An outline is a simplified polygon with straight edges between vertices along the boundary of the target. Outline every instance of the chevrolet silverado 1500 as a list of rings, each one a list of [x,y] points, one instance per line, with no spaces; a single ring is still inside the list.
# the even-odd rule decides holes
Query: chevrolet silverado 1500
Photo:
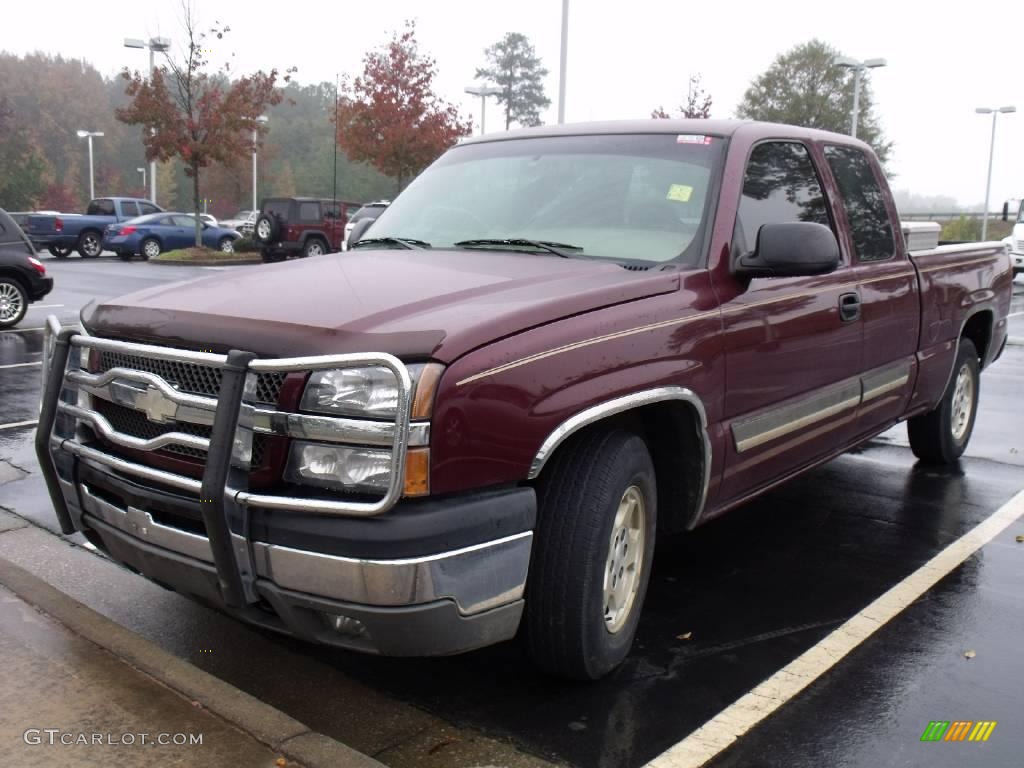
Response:
[[[536,664],[554,674],[590,680],[606,673],[626,657],[636,631],[658,534],[690,529],[906,420],[913,452],[924,462],[956,462],[970,438],[979,398],[979,373],[999,356],[1005,343],[1012,272],[1002,244],[938,245],[908,254],[883,172],[868,146],[847,136],[777,125],[743,122],[659,120],[541,128],[465,141],[448,151],[405,190],[350,252],[147,289],[85,312],[82,331],[48,324],[45,391],[36,448],[62,528],[81,531],[108,555],[162,584],[221,607],[242,619],[314,641],[389,655],[450,654],[520,636]]]

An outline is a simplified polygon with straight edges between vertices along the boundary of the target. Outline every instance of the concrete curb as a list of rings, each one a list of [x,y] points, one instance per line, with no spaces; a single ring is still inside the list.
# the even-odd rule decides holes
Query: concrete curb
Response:
[[[308,768],[384,768],[382,763],[322,734],[313,731],[305,725],[269,705],[161,649],[156,645],[78,602],[41,579],[7,560],[0,557],[0,584],[76,633],[187,698],[200,703],[203,707],[286,757]]]
[[[158,259],[150,259],[148,263],[157,265],[168,266],[237,266],[254,265],[263,264],[262,259],[257,256],[256,260],[250,259],[209,259],[180,261],[170,260],[162,261]]]

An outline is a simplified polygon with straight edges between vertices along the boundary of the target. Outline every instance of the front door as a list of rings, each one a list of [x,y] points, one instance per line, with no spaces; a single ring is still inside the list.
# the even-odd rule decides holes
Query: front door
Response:
[[[719,501],[726,504],[828,454],[853,436],[860,393],[862,327],[855,306],[856,287],[847,250],[841,241],[842,263],[834,273],[810,277],[756,278],[745,282],[718,272],[718,281],[729,281],[716,287],[721,298],[726,372],[724,411],[727,449]],[[816,222],[835,229],[835,214],[824,191],[811,151],[802,142],[780,141],[761,142],[752,149],[747,165],[732,246],[733,260],[755,250],[760,227],[767,223]]]

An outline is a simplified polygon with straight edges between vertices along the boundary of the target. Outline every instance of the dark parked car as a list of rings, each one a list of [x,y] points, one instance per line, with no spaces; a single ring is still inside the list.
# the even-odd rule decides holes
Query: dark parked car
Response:
[[[120,224],[109,225],[104,232],[103,241],[104,249],[113,251],[126,262],[136,255],[140,255],[145,259],[154,258],[164,251],[193,246],[195,242],[195,221],[192,215],[180,213],[159,213],[135,218]],[[213,226],[202,222],[202,241],[204,246],[229,253],[234,251],[234,242],[242,236],[234,229]]]
[[[312,256],[341,250],[347,217],[360,208],[360,203],[312,198],[271,198],[263,201],[254,227],[254,238],[261,247],[264,262],[279,262],[291,255]]]
[[[46,276],[46,268],[36,257],[35,249],[24,233],[12,217],[0,208],[0,329],[10,328],[22,320],[30,303],[41,299],[53,289],[53,279]]]
[[[71,214],[30,214],[26,231],[36,248],[45,248],[58,258],[65,258],[74,249],[84,258],[96,258],[103,252],[102,239],[105,228],[109,225],[149,214],[160,212],[161,208],[144,199],[111,197],[94,199],[90,202],[85,215]]]
[[[347,250],[350,245],[351,234],[355,225],[364,220],[376,220],[391,203],[387,200],[382,200],[369,203],[361,207],[349,218],[345,228],[345,234],[342,249]]]

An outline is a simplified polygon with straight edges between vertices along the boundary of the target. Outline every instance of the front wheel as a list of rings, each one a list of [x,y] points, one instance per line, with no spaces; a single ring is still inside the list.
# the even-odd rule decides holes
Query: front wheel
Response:
[[[310,238],[305,244],[303,248],[303,257],[317,256],[322,255],[326,252],[326,248],[324,242],[315,238]]]
[[[0,329],[11,328],[24,318],[29,302],[25,289],[16,280],[9,278],[0,278]]]
[[[646,443],[634,433],[617,430],[587,432],[559,451],[540,486],[539,519],[527,589],[523,638],[533,662],[550,674],[571,679],[594,680],[606,675],[627,657],[634,638],[651,571],[655,537],[657,505],[655,471]]]
[[[977,350],[971,340],[963,338],[959,344],[953,372],[941,401],[936,408],[929,412],[908,420],[908,434],[911,448],[915,456],[924,461],[932,463],[951,464],[957,461],[964,452],[972,434],[976,416],[980,386],[980,368]]]
[[[229,236],[225,236],[218,242],[218,249],[223,253],[234,253],[234,240]]]
[[[149,260],[158,257],[162,251],[162,247],[159,241],[153,238],[149,238],[142,243],[141,252],[144,259]]]

